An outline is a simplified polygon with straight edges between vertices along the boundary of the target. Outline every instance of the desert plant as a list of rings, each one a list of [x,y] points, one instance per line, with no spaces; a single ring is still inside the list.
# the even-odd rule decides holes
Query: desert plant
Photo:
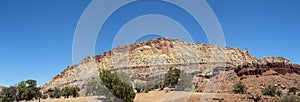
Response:
[[[50,98],[60,98],[61,96],[61,90],[59,88],[55,87],[53,92],[52,92],[49,94]]]
[[[164,79],[164,86],[172,88],[175,88],[175,86],[178,82],[179,76],[180,78],[180,72],[182,72],[178,69],[171,69],[165,74]]]
[[[42,97],[42,99],[47,99],[48,97],[48,95],[47,94],[43,94]]]
[[[276,91],[276,87],[272,85],[269,85],[269,86],[261,90],[261,91],[263,95],[275,96]]]
[[[145,93],[148,93],[149,91],[149,89],[145,89]]]
[[[76,86],[77,87],[70,86],[72,87],[64,87],[61,91],[61,95],[65,97],[65,98],[69,98],[70,96],[74,97],[78,97],[79,95],[79,93],[80,89]]]
[[[255,102],[259,102],[261,100],[261,96],[257,94],[251,96],[253,96],[253,101]]]
[[[37,82],[35,80],[29,79],[30,80],[24,81],[19,82],[17,86],[12,86],[8,88],[4,88],[3,92],[1,92],[2,96],[1,94],[0,97],[1,97],[0,102],[4,101],[5,102],[9,101],[8,102],[12,99],[14,100],[12,101],[18,101],[16,102],[24,100],[29,101],[33,99],[33,98],[38,99],[42,95],[38,87],[37,86]],[[9,90],[9,94],[8,92]]]
[[[127,75],[123,74],[118,75],[118,73],[113,73],[107,70],[102,70],[101,72],[100,70],[100,75],[99,75],[102,82],[107,89],[116,97],[126,102],[133,102],[133,98],[134,99],[136,94],[135,93],[131,84],[127,84],[130,83],[132,82],[124,82],[124,80],[122,79],[128,79],[130,78],[125,78],[120,79],[118,76],[128,77]],[[113,97],[109,97],[111,98],[111,101],[119,101]],[[128,80],[126,81],[131,81],[129,80]]]
[[[1,92],[0,93],[0,101],[3,102],[13,102],[14,101],[14,97],[13,99],[14,95],[12,92],[12,89],[10,88],[3,88]]]
[[[282,96],[282,92],[283,91],[279,90],[277,92],[276,90],[276,95],[280,97]]]
[[[240,81],[234,85],[234,87],[233,92],[237,94],[243,94],[247,93],[247,89],[245,85],[241,82]]]
[[[299,90],[299,89],[295,87],[292,87],[288,88],[288,93],[293,93],[295,95]]]

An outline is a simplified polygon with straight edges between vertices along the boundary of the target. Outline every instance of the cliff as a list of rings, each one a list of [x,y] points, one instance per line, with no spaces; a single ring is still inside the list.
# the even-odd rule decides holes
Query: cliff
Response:
[[[267,57],[259,60],[249,54],[248,50],[240,50],[237,48],[223,48],[215,45],[209,44],[194,43],[182,41],[176,39],[158,38],[157,39],[120,46],[109,51],[95,56],[90,56],[82,60],[82,62],[78,64],[67,67],[65,70],[56,76],[49,82],[43,85],[42,89],[45,90],[56,87],[62,87],[72,85],[76,85],[82,88],[86,85],[86,83],[98,77],[99,70],[108,69],[119,73],[120,71],[128,73],[130,77],[133,81],[158,81],[162,79],[164,73],[165,73],[171,68],[178,68],[190,73],[201,73],[205,75],[209,75],[213,74],[216,68],[227,71],[232,69],[239,76],[261,74],[272,69],[281,74],[290,73],[296,73],[300,75],[299,66],[290,62],[290,61],[281,57]]]

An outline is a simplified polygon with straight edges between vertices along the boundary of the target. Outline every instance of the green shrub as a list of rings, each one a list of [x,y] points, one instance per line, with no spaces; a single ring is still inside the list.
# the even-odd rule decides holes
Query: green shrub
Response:
[[[280,101],[281,102],[299,102],[299,100],[297,96],[283,96]]]
[[[70,86],[72,87],[64,87],[61,91],[61,95],[65,97],[65,98],[69,98],[70,96],[74,97],[78,97],[79,95],[79,93],[80,89],[76,86],[77,87]]]
[[[60,98],[61,96],[61,90],[59,88],[55,87],[54,91],[49,94],[50,98]]]
[[[111,73],[110,71],[106,70],[102,70],[99,75],[102,82],[107,89],[116,97],[122,100],[122,101],[129,102],[133,102],[133,98],[134,99],[136,94],[135,93],[133,88],[131,84],[128,84],[132,82],[127,82],[125,81],[130,81],[128,76],[125,74]],[[111,101],[119,101],[113,97],[110,97]],[[119,76],[122,76],[122,78],[117,77]]]
[[[179,77],[180,77],[180,72],[182,72],[178,69],[172,69],[170,70],[165,74],[164,79],[164,86],[172,88],[175,88],[176,84],[177,85]]]
[[[295,95],[299,90],[299,89],[295,87],[292,87],[288,88],[288,93],[293,93]]]
[[[276,95],[280,97],[282,96],[282,92],[283,91],[279,90],[277,92],[276,90]]]
[[[266,88],[261,90],[262,94],[264,95],[275,96],[276,92],[276,87],[272,85],[270,85]]]
[[[42,99],[47,99],[48,97],[48,95],[44,94],[42,95]]]
[[[149,89],[145,89],[145,93],[148,93],[149,91]]]
[[[234,85],[234,87],[233,92],[237,94],[246,94],[247,93],[247,89],[245,85],[241,82],[240,81]]]
[[[0,102],[13,102],[14,100],[13,96],[15,95],[12,93],[12,89],[10,88],[3,88],[1,92],[0,93]]]
[[[253,96],[253,101],[255,102],[259,102],[261,100],[261,96],[257,94],[251,96]]]

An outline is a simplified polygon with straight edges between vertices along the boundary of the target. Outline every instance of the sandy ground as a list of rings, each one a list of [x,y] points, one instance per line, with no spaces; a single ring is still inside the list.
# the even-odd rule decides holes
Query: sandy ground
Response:
[[[148,93],[141,93],[137,94],[134,100],[136,102],[207,102],[205,101],[217,102],[221,101],[222,102],[254,102],[251,98],[250,100],[248,95],[229,94],[227,93],[198,93],[184,92],[180,92],[172,91],[174,92],[155,91],[151,91]],[[62,98],[58,99],[49,99],[41,100],[41,102],[104,102],[100,100],[104,98],[105,97],[92,96],[90,97],[86,97],[70,98],[66,99]],[[267,102],[272,102],[276,101],[272,98],[270,97],[263,97],[262,99]],[[37,101],[30,101],[33,102],[39,102]]]

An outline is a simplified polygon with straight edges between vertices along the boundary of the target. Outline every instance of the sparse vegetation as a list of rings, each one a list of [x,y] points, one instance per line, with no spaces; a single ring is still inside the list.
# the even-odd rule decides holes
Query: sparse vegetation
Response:
[[[3,102],[22,101],[25,100],[25,101],[29,101],[34,99],[38,99],[44,95],[42,94],[37,86],[37,82],[34,80],[28,79],[30,80],[24,81],[19,82],[17,86],[12,86],[8,88],[4,88],[0,93],[0,101]]]
[[[77,86],[75,87],[71,86],[73,87],[64,87],[61,91],[63,97],[68,98],[71,96],[74,97],[78,97],[79,96],[79,92],[80,90]]]
[[[187,73],[180,71],[182,70],[176,69],[170,69],[165,75],[164,83],[163,87],[175,88],[175,90],[180,91],[187,90],[185,89],[190,89],[192,86],[192,76]]]
[[[61,90],[59,88],[55,87],[53,92],[52,92],[49,94],[50,98],[60,98],[61,96]]]
[[[276,92],[276,87],[272,85],[269,85],[269,86],[261,90],[262,94],[264,95],[275,96]]]
[[[237,94],[246,94],[247,93],[247,89],[245,85],[240,81],[234,85],[234,87],[233,92]]]
[[[134,85],[137,92],[138,93],[143,93],[141,92],[149,93],[147,92],[154,90],[152,89],[157,89],[159,88],[155,85],[154,84],[154,83],[150,81],[148,82],[136,82],[135,85]]]
[[[288,93],[293,93],[295,95],[299,90],[299,89],[295,87],[292,87],[288,88]]]

